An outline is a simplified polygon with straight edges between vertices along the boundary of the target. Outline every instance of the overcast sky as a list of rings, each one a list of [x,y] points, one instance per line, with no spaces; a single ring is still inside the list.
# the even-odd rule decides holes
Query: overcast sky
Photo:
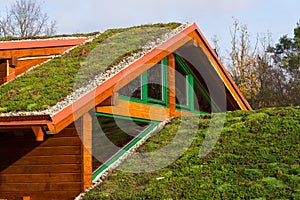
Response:
[[[166,22],[174,21],[179,22],[196,22],[199,27],[209,41],[212,41],[213,36],[217,35],[220,40],[221,49],[224,51],[230,44],[230,28],[233,22],[232,17],[239,19],[243,24],[247,24],[251,35],[254,36],[258,33],[263,33],[270,32],[274,41],[278,41],[278,38],[284,34],[293,35],[293,29],[300,18],[300,0],[199,0],[118,0],[110,0],[106,1],[100,0],[82,0],[78,1],[72,0],[49,0],[44,2],[43,9],[51,18],[56,20],[58,25],[58,33],[77,33],[99,31],[103,31],[109,28],[134,26],[147,23]],[[1,0],[0,11],[4,10],[12,4],[15,0]]]

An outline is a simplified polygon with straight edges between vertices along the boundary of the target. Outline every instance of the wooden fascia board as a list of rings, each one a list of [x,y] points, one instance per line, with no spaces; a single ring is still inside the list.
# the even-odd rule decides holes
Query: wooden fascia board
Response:
[[[23,129],[35,127],[47,127],[48,129],[47,134],[55,134],[54,126],[52,121],[50,120],[40,119],[28,120],[27,117],[18,116],[17,118],[16,116],[16,120],[12,119],[10,120],[0,121],[0,129]],[[37,130],[38,129],[33,129],[33,130],[36,134],[35,130]],[[41,117],[44,118],[45,116]],[[50,116],[49,117],[50,119]],[[41,137],[40,138],[41,140]]]
[[[195,32],[196,32],[199,37],[198,39],[200,39],[206,47],[203,47],[207,49],[214,60],[216,62],[217,66],[213,65],[215,67],[217,67],[218,66],[221,71],[221,76],[223,74],[225,78],[226,78],[230,85],[227,85],[231,95],[238,97],[240,99],[236,99],[237,101],[240,100],[243,104],[241,108],[241,109],[248,110],[252,110],[251,106],[240,91],[230,75],[229,74],[220,60],[209,44],[208,42],[196,24],[193,24]],[[219,74],[220,72],[217,68],[216,70]],[[237,95],[237,96],[233,94],[236,93]]]
[[[84,38],[64,39],[47,39],[43,40],[23,41],[10,41],[6,42],[6,41],[0,43],[1,45],[0,50],[5,50],[22,49],[41,48],[50,47],[54,47],[71,46],[75,46],[81,44],[87,40],[88,38],[89,37],[84,37]]]
[[[37,57],[51,55],[59,55],[63,53],[69,49],[75,46],[76,45],[73,45],[71,46],[50,47],[38,47],[30,49],[31,48],[25,49],[20,49],[4,50],[0,50],[0,58],[3,59],[11,59],[11,57],[15,56],[21,59],[24,58]]]
[[[52,116],[52,120],[54,124],[56,132],[57,134],[70,124],[81,117],[81,116],[112,95],[113,91],[118,90],[122,86],[123,86],[145,71],[184,44],[192,39],[186,36],[190,33],[195,30],[194,25],[188,27],[167,41],[157,47],[150,52],[133,63],[111,78],[106,81],[102,84],[70,105],[66,107],[59,112]],[[126,79],[123,78],[126,77]]]
[[[170,117],[170,113],[169,108],[166,108],[161,106],[145,104],[141,103],[133,102],[126,100],[119,100],[119,104],[115,106],[97,106],[96,108],[96,112],[109,114],[116,115],[138,118],[157,121],[163,121]]]
[[[0,128],[12,127],[21,126],[23,127],[28,126],[46,126],[50,123],[52,123],[51,121],[47,120],[40,120],[28,121],[24,121],[26,120],[22,121],[18,120],[19,121],[10,121],[0,122]]]

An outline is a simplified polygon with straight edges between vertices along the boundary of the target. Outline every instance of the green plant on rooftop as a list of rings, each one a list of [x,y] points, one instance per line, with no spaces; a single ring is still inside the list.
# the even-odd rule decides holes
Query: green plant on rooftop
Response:
[[[77,77],[76,84],[76,88],[79,88],[85,85],[89,80],[93,80],[95,76],[99,74],[105,70],[110,68],[124,59],[124,57],[129,56],[142,50],[141,48],[150,41],[155,41],[155,39],[164,34],[170,31],[170,29],[162,27],[157,27],[152,27],[133,29],[129,29],[119,33],[113,35],[104,41],[103,40],[102,44],[94,48],[92,52],[90,52],[85,61],[81,63],[82,69],[78,72]],[[111,49],[119,49],[116,51],[111,51]]]
[[[20,37],[8,36],[4,37],[0,37],[0,41],[13,41],[26,40],[30,39],[31,40],[48,39],[53,39],[67,37],[87,37],[96,35],[100,33],[101,32],[94,32],[90,33],[84,33],[68,34],[64,34],[49,36],[32,36]]]
[[[225,125],[220,137],[212,152],[203,158],[199,158],[199,152],[210,123],[210,115],[206,115],[191,120],[199,120],[199,129],[192,145],[181,158],[169,166],[160,170],[149,173],[137,174],[119,171],[115,171],[101,184],[88,192],[82,199],[88,200],[109,199],[300,199],[300,130],[300,106],[296,107],[274,108],[255,111],[236,111],[227,113]],[[188,120],[175,119],[156,135],[149,139],[138,151],[143,152],[150,152],[163,147],[173,138],[181,123],[191,123]]]
[[[181,24],[175,23],[170,23],[168,24],[158,24],[137,26],[129,28],[117,29],[111,29],[106,31],[96,38],[93,41],[80,46],[65,54],[39,66],[20,77],[15,79],[7,84],[0,87],[0,112],[36,111],[39,111],[52,106],[61,101],[74,90],[74,85],[80,68],[85,62],[88,55],[82,53],[82,51],[91,52],[95,47],[105,49],[105,56],[102,56],[101,64],[93,65],[92,69],[99,73],[106,70],[106,68],[118,63],[122,59],[130,54],[139,50],[148,42],[155,39],[165,33],[169,32]],[[127,47],[124,52],[124,44],[113,41],[110,46],[106,43],[111,37],[115,36],[116,39],[121,39],[114,35],[116,35],[126,31],[132,33],[123,35],[129,37],[126,43]],[[88,79],[92,78],[95,74],[93,71],[92,75],[84,79],[85,82],[81,85],[87,84]],[[117,58],[109,55],[120,55]],[[164,31],[158,31],[158,28],[162,29]],[[137,39],[135,36],[141,37]]]

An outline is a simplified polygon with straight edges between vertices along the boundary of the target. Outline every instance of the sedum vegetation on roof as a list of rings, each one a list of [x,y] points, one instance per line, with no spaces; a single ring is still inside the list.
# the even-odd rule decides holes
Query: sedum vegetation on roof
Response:
[[[194,129],[191,127],[176,133],[182,124],[190,124],[196,121],[199,125],[199,129],[190,147],[178,160],[167,167],[156,171],[137,174],[121,171],[115,171],[97,187],[87,192],[83,198],[84,200],[115,199],[300,199],[300,159],[299,155],[300,143],[300,107],[299,107],[272,108],[255,111],[238,111],[228,112],[222,133],[212,151],[204,157],[199,157],[199,152],[207,133],[211,119],[211,115],[202,115],[198,118],[192,118],[185,120],[175,119],[156,135],[149,139],[144,145],[139,148],[137,152],[151,152],[163,148],[173,140],[175,134],[188,134]]]
[[[101,32],[93,32],[91,33],[83,33],[69,34],[65,34],[50,36],[37,36],[19,37],[8,36],[6,37],[0,37],[0,42],[7,41],[14,41],[31,40],[49,39],[63,38],[74,37],[88,37],[96,35],[100,33]]]
[[[19,114],[26,115],[23,113],[34,111],[45,111],[39,114],[51,114],[61,109],[61,107],[51,110],[58,102],[62,101],[77,88],[89,85],[91,80],[102,73],[102,79],[98,84],[104,81],[111,76],[103,74],[107,69],[110,69],[128,57],[136,54],[137,58],[143,54],[137,54],[148,45],[148,50],[163,41],[158,39],[180,26],[180,23],[169,23],[167,24],[157,24],[137,26],[129,28],[115,29],[110,29],[99,35],[90,42],[79,46],[61,56],[57,57],[50,61],[38,66],[19,77],[0,87],[0,115],[5,116],[10,114],[15,115]],[[150,46],[152,42],[154,46]],[[124,67],[126,63],[121,66]]]

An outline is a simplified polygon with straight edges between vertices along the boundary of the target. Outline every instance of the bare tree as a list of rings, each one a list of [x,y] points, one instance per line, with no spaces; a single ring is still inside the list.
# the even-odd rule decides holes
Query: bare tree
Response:
[[[255,101],[256,95],[259,93],[260,87],[259,88],[258,74],[256,58],[257,52],[257,41],[254,47],[251,47],[248,29],[246,25],[240,24],[235,18],[233,30],[231,32],[232,39],[231,40],[231,50],[229,53],[230,56],[228,64],[229,69],[233,78],[237,84],[241,91],[251,104]]]
[[[232,38],[231,43],[231,49],[229,52],[229,57],[227,65],[232,76],[241,91],[254,109],[265,107],[270,107],[287,106],[291,104],[296,105],[299,99],[295,91],[299,90],[299,82],[295,82],[287,72],[289,71],[279,66],[269,50],[271,46],[272,41],[270,33],[266,34],[257,34],[255,43],[251,43],[247,26],[242,24],[241,25],[236,19],[231,33]],[[297,96],[297,98],[293,97]]]
[[[0,33],[4,36],[9,36],[26,37],[31,36],[52,35],[56,32],[56,21],[50,21],[48,15],[42,12],[41,4],[35,0],[16,0],[14,4],[11,5],[10,9],[7,10],[5,14],[0,21]]]

